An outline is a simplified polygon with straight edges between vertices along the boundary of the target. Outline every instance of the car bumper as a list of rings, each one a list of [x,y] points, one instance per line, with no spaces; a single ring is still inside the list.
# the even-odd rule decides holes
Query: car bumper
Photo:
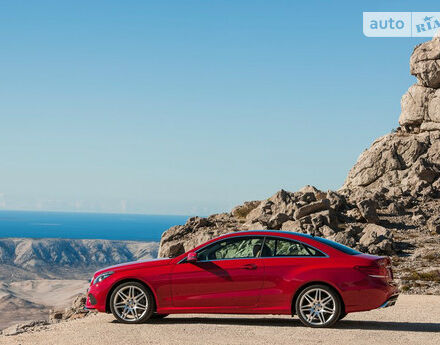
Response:
[[[107,284],[99,283],[101,284],[91,285],[88,290],[87,295],[86,305],[86,309],[91,309],[96,310],[100,312],[106,312],[106,304],[107,294],[109,290],[110,286]]]
[[[342,296],[345,302],[346,313],[365,311],[376,309],[380,308],[385,305],[391,306],[389,300],[393,300],[399,293],[397,286],[392,282],[388,282],[374,278],[368,278],[353,295],[355,298],[348,300],[344,294]]]

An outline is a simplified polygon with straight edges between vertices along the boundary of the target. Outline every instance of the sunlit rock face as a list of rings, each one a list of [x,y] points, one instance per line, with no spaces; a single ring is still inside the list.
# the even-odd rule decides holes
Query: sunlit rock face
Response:
[[[440,38],[436,37],[432,40],[416,46],[410,58],[410,73],[417,78],[417,83],[411,86],[407,92],[403,95],[401,102],[401,107],[402,111],[399,120],[402,130],[406,132],[414,132],[440,130]]]

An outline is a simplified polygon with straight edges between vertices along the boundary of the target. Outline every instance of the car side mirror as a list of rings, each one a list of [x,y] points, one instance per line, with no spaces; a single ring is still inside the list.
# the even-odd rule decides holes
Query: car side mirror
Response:
[[[191,253],[188,253],[187,258],[187,262],[192,263],[197,262],[197,253],[193,252],[189,252]]]

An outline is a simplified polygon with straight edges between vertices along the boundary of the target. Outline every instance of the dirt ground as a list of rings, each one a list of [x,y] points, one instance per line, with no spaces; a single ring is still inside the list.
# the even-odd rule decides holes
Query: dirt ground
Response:
[[[394,307],[366,312],[350,314],[331,329],[314,329],[303,327],[298,319],[285,316],[260,316],[214,315],[173,315],[161,320],[139,325],[128,325],[116,323],[111,315],[100,314],[77,320],[51,325],[45,330],[13,336],[0,336],[0,344],[30,344],[34,345],[43,344],[117,344],[219,344],[223,345],[236,344],[302,344],[375,344],[440,344],[440,296],[402,295]]]

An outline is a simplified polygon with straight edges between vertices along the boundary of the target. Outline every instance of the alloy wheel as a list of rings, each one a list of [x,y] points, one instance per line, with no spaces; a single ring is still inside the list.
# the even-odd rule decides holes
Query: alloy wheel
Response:
[[[149,300],[147,294],[143,289],[138,286],[134,285],[125,285],[120,288],[114,293],[113,298],[113,305],[112,303],[114,313],[124,322],[137,322],[144,318],[149,308]]]
[[[325,327],[331,325],[340,318],[335,315],[340,313],[339,301],[332,291],[326,287],[316,286],[306,290],[299,296],[299,300],[297,304],[297,313],[304,324],[314,327]]]

